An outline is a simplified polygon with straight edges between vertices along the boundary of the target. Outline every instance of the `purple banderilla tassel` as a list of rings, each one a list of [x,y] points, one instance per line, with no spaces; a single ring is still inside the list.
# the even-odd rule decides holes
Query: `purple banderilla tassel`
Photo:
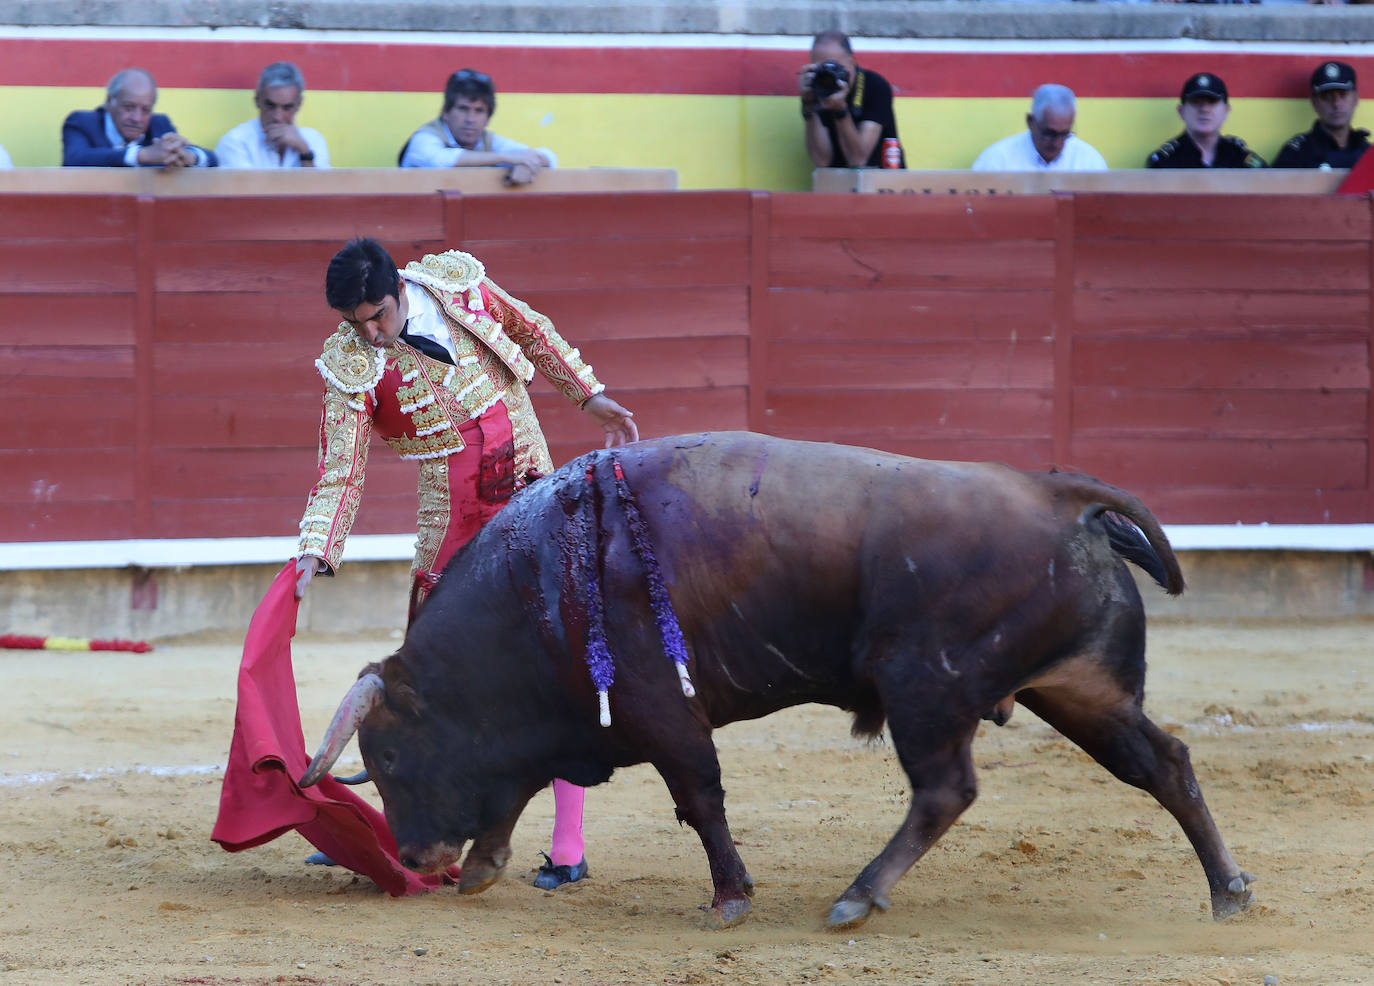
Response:
[[[604,607],[601,589],[597,575],[595,535],[596,524],[588,525],[593,533],[589,534],[584,526],[583,562],[587,589],[587,628],[586,659],[591,679],[598,692],[600,726],[609,727],[611,723],[608,694],[614,679],[614,662],[606,643],[604,623]],[[585,470],[589,484],[593,479],[594,466],[590,462]]]
[[[648,528],[635,503],[617,456],[613,456],[612,460],[618,493],[624,504],[634,549],[644,568],[651,604],[666,654],[675,664],[683,694],[690,698],[696,694],[687,670],[688,657],[682,632],[671,603],[652,545]]]

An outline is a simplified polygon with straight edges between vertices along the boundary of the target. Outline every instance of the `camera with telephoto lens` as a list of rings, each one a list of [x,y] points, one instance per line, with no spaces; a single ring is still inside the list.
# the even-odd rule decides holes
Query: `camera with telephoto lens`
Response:
[[[849,82],[849,73],[844,66],[834,61],[828,60],[818,65],[813,74],[812,81],[812,92],[820,100],[835,94],[841,87]]]

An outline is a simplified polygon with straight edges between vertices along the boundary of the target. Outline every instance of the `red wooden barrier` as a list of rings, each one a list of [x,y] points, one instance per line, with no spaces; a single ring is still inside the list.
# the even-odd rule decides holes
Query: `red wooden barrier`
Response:
[[[1101,195],[996,197],[772,195],[745,191],[464,197],[454,194],[193,199],[98,195],[0,197],[0,369],[8,413],[0,442],[0,541],[291,534],[314,476],[320,384],[312,363],[334,320],[321,295],[326,259],[351,235],[376,235],[401,260],[456,245],[476,253],[496,281],[553,319],[651,435],[748,427],[791,437],[865,444],[909,454],[1079,468],[1136,490],[1169,522],[1374,522],[1370,444],[1371,239],[1369,202],[1361,198]],[[414,468],[379,446],[370,467],[359,533],[414,530]],[[597,431],[539,380],[533,392],[558,462],[596,445]]]

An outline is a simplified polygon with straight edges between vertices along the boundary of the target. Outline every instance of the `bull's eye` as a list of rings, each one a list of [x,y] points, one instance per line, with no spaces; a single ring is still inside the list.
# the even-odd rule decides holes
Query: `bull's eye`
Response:
[[[381,751],[379,759],[381,768],[386,772],[390,772],[394,771],[397,760],[397,752],[393,749],[389,748]]]

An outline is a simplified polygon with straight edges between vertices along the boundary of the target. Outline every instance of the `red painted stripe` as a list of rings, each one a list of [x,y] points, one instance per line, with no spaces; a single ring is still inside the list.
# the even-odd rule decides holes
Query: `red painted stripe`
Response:
[[[493,71],[499,91],[538,93],[625,93],[727,95],[791,95],[795,90],[795,74],[807,57],[804,50],[557,47],[325,42],[280,42],[189,40],[124,41],[0,38],[0,86],[102,86],[119,69],[135,65],[149,69],[163,87],[250,89],[261,66],[276,60],[292,60],[302,68],[310,88],[317,90],[439,92],[449,72],[463,65]],[[864,57],[860,60],[886,76],[903,96],[961,98],[1026,96],[1042,82],[1070,85],[1079,96],[1175,98],[1184,79],[1197,70],[1221,74],[1234,97],[1303,98],[1317,58],[1298,54],[1133,52],[1109,53],[876,52]],[[1347,59],[1358,71],[1374,77],[1374,57]]]

